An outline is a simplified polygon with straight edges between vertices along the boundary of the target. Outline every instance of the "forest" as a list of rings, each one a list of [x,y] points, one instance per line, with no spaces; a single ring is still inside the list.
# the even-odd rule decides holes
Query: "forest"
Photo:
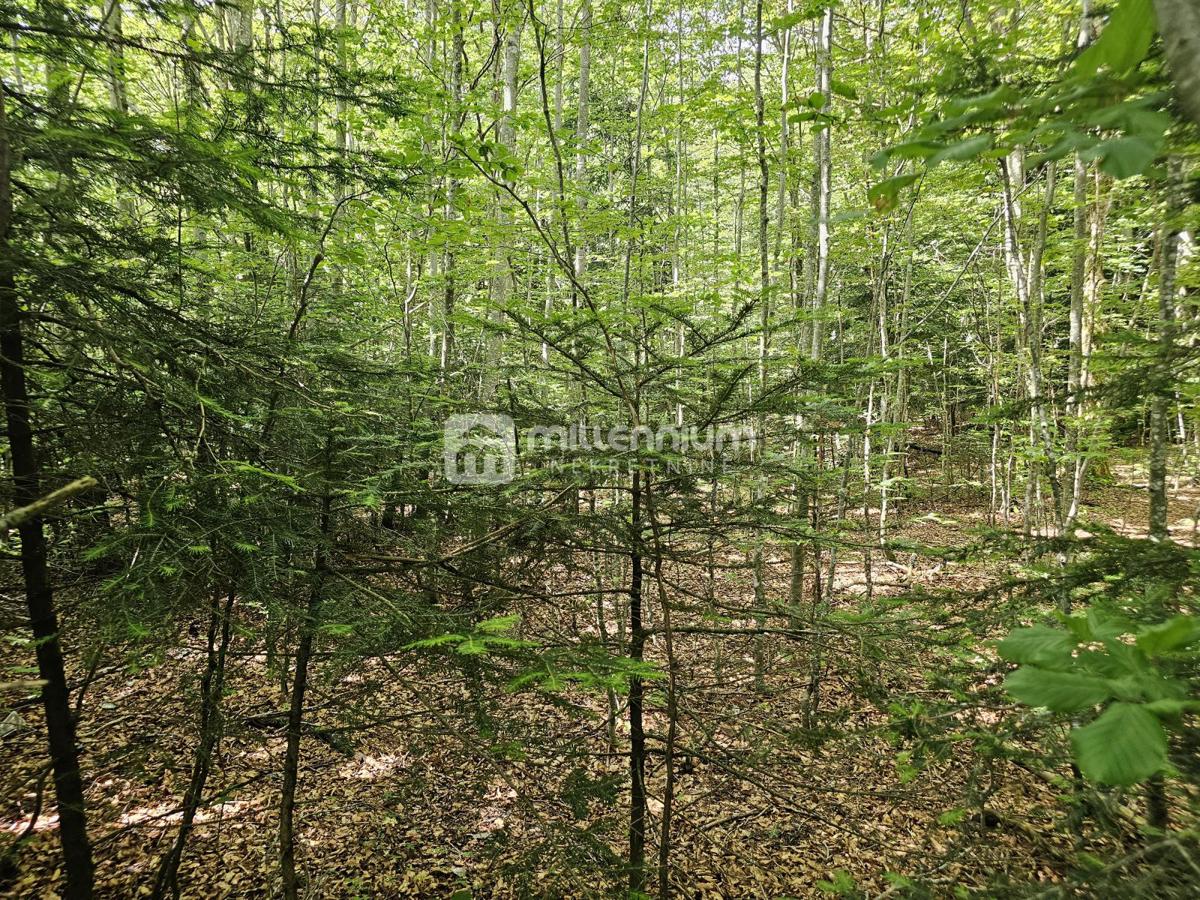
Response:
[[[1200,2],[1174,0],[0,0],[0,896],[16,898],[1027,898],[1200,897],[1200,91]]]

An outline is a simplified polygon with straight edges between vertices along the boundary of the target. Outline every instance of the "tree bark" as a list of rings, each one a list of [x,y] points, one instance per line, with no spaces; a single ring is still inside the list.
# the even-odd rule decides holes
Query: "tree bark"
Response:
[[[64,896],[70,900],[83,900],[93,895],[93,869],[91,847],[87,833],[82,779],[57,615],[46,562],[47,548],[41,515],[29,518],[19,525],[21,562],[27,606],[35,646],[51,763],[53,769],[66,881]],[[23,320],[25,316],[18,296],[10,240],[13,216],[11,156],[6,115],[7,92],[0,84],[0,389],[3,395],[10,451],[14,502],[19,508],[35,503],[41,496],[39,467],[34,444],[24,354]]]
[[[1064,507],[1057,455],[1046,406],[1041,361],[1041,306],[1042,254],[1045,246],[1048,208],[1052,204],[1055,186],[1054,163],[1047,167],[1046,194],[1036,238],[1027,263],[1021,251],[1019,235],[1020,207],[1016,201],[1014,185],[1018,188],[1024,184],[1023,152],[1018,148],[1006,159],[1000,160],[1003,194],[1004,237],[1005,255],[1010,277],[1018,298],[1019,312],[1027,358],[1025,362],[1026,383],[1030,402],[1031,429],[1035,441],[1041,445],[1055,510],[1055,524],[1062,523]]]
[[[586,145],[589,136],[590,120],[590,85],[592,10],[590,0],[583,0],[580,15],[580,32],[581,40],[579,62],[579,83],[575,148],[574,173],[575,189],[580,192],[580,211],[586,210],[586,192],[584,185],[587,158]],[[586,229],[580,228],[580,237],[575,247],[574,270],[576,280],[582,283],[587,265],[587,248],[584,236]]]
[[[1193,122],[1200,125],[1200,8],[1194,0],[1155,0],[1159,30],[1163,37],[1167,59],[1176,87],[1176,96],[1182,109]]]
[[[763,0],[756,0],[755,15],[755,48],[753,77],[757,163],[759,171],[758,188],[758,225],[757,232],[759,271],[759,330],[757,354],[757,381],[758,397],[762,398],[766,392],[770,331],[771,282],[768,243],[769,213],[768,207],[769,173],[766,151],[765,122],[765,101],[762,84],[763,52]],[[760,539],[755,542],[752,561],[755,617],[760,628],[765,622],[766,600],[763,545]],[[754,639],[754,683],[757,690],[765,690],[765,661],[766,643],[760,636]],[[765,416],[760,412],[756,419],[757,433],[754,445],[755,461],[760,460],[765,436]],[[765,487],[760,484],[755,489],[761,494]]]
[[[1162,227],[1162,250],[1159,292],[1159,332],[1157,369],[1151,405],[1151,440],[1148,483],[1149,501],[1149,534],[1153,541],[1169,541],[1166,473],[1170,440],[1170,419],[1168,408],[1171,397],[1168,387],[1171,379],[1170,360],[1175,338],[1175,312],[1176,272],[1179,246],[1180,162],[1173,158],[1168,164],[1167,206],[1165,220]]]
[[[630,726],[630,798],[628,887],[631,893],[643,891],[645,880],[645,842],[646,820],[645,765],[645,737],[643,717],[644,684],[637,675],[630,678],[628,693],[628,706]],[[630,658],[639,662],[643,659],[646,633],[643,624],[643,582],[641,540],[641,516],[642,502],[640,473],[636,467],[631,475],[630,588]]]
[[[222,717],[221,710],[226,658],[231,636],[231,622],[235,593],[231,588],[223,606],[215,595],[212,600],[207,636],[206,669],[201,681],[200,690],[201,707],[199,742],[194,754],[192,772],[183,802],[182,820],[175,840],[168,854],[163,858],[156,876],[152,897],[160,899],[169,891],[175,897],[179,896],[178,872],[211,769],[212,759],[222,732]]]
[[[106,36],[112,40],[107,56],[107,73],[111,107],[120,114],[128,114],[128,109],[125,62],[123,43],[124,39],[123,30],[121,0],[109,0],[104,12],[103,29]]]
[[[829,253],[830,246],[829,221],[831,186],[831,149],[830,124],[817,128],[814,138],[814,152],[816,165],[813,204],[816,255],[814,281],[811,359],[820,359],[824,332],[822,318],[828,287]],[[823,109],[828,110],[831,98],[832,60],[832,33],[833,7],[827,7],[819,25],[817,51],[817,90],[825,99]]]
[[[287,744],[283,769],[283,782],[281,794],[279,834],[280,867],[282,880],[282,892],[286,900],[298,900],[299,887],[295,864],[294,813],[305,699],[312,651],[328,569],[326,542],[331,530],[332,487],[328,482],[332,475],[333,451],[333,437],[331,432],[326,439],[324,454],[324,476],[326,481],[321,498],[318,520],[318,544],[314,554],[314,567],[308,600],[300,627],[300,636],[295,658],[295,666],[287,728]]]

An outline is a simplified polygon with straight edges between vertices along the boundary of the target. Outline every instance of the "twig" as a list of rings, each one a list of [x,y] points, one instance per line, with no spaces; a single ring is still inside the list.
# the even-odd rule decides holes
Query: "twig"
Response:
[[[97,485],[96,479],[91,476],[83,476],[25,506],[12,510],[0,518],[0,536],[5,535],[7,531],[28,521],[39,517],[48,510],[63,503],[72,497]]]

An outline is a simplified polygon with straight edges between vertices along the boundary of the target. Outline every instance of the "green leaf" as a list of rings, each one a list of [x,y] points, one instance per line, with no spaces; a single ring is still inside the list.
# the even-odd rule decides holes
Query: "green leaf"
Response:
[[[1146,709],[1157,716],[1170,718],[1178,716],[1185,712],[1192,712],[1200,710],[1200,701],[1191,701],[1179,699],[1161,699],[1145,704]]]
[[[1069,632],[1044,626],[1016,629],[1002,640],[998,648],[998,653],[1003,659],[1020,664],[1068,666],[1076,642]]]
[[[1193,617],[1180,615],[1160,624],[1146,628],[1137,636],[1136,643],[1141,650],[1151,656],[1183,647],[1200,638],[1200,626]]]
[[[1093,638],[1093,633],[1090,627],[1090,623],[1086,617],[1077,615],[1066,617],[1064,623],[1078,642],[1090,642]]]
[[[1090,135],[1084,134],[1074,131],[1068,131],[1043,153],[1037,155],[1031,160],[1031,164],[1037,164],[1050,159],[1060,159],[1068,154],[1092,146],[1096,140]]]
[[[1025,666],[1007,676],[1004,687],[1015,699],[1030,706],[1047,708],[1054,712],[1074,713],[1094,706],[1112,697],[1110,689],[1103,679],[1082,674],[1041,669],[1035,666]]]
[[[520,617],[517,613],[485,620],[476,626],[476,631],[486,634],[501,634],[511,630],[519,621]]]
[[[871,158],[871,165],[878,170],[883,169],[892,158],[922,160],[943,149],[944,145],[930,141],[914,140],[893,145],[875,153]]]
[[[1158,148],[1147,139],[1137,136],[1128,136],[1102,142],[1094,149],[1102,158],[1101,169],[1115,178],[1121,180],[1143,173],[1154,161],[1158,155]]]
[[[1089,725],[1073,730],[1071,739],[1076,759],[1082,773],[1090,780],[1108,785],[1132,785],[1144,780],[1159,771],[1166,762],[1167,739],[1159,720],[1141,705],[1117,702],[1112,704],[1102,715]]]
[[[981,134],[945,147],[938,151],[928,158],[927,165],[931,168],[944,161],[958,161],[972,159],[992,147],[992,136],[985,134]]]
[[[298,492],[304,492],[302,488],[295,478],[285,474],[273,472],[247,462],[236,461],[231,464],[235,471],[245,474],[253,474],[279,482]]]
[[[816,18],[819,13],[819,9],[810,5],[805,5],[783,16],[773,22],[771,26],[772,32],[781,32],[801,22],[810,20]]]
[[[848,99],[854,100],[858,100],[858,93],[852,85],[834,78],[830,80],[833,93]]]
[[[1102,641],[1103,651],[1083,650],[1076,656],[1085,669],[1113,679],[1131,676],[1139,677],[1152,673],[1152,667],[1144,652],[1138,647],[1115,638],[1109,638]]]
[[[1102,640],[1116,637],[1126,632],[1129,628],[1128,623],[1119,618],[1104,614],[1093,608],[1087,612],[1087,621],[1091,634],[1091,639]]]
[[[937,820],[939,825],[946,826],[954,825],[962,821],[966,815],[966,810],[962,808],[955,808],[942,813]]]
[[[856,885],[854,878],[846,871],[842,869],[832,871],[830,880],[818,880],[816,886],[824,892],[840,895],[849,895],[855,891]]]
[[[411,642],[401,648],[405,650],[418,649],[429,649],[438,647],[453,643],[459,643],[467,639],[464,635],[450,633],[430,637]]]
[[[1121,0],[1098,39],[1076,59],[1072,70],[1081,77],[1091,77],[1104,65],[1115,75],[1122,75],[1136,67],[1147,55],[1156,27],[1156,22],[1152,0]]]
[[[920,176],[916,174],[907,174],[890,178],[871,186],[868,191],[868,198],[877,210],[885,211],[893,207],[900,190],[916,181]]]
[[[1018,102],[1022,97],[1013,86],[1005,84],[997,87],[990,91],[980,94],[963,97],[953,97],[946,101],[944,110],[946,115],[952,116],[958,116],[972,110],[981,111],[998,111],[1009,105]]]

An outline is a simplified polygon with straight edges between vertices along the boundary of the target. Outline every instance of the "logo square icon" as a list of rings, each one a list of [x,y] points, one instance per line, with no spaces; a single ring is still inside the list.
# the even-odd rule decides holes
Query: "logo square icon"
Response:
[[[497,413],[469,413],[452,415],[446,421],[443,433],[443,457],[445,478],[452,484],[465,485],[497,485],[511,482],[515,476],[517,443],[513,418]]]

